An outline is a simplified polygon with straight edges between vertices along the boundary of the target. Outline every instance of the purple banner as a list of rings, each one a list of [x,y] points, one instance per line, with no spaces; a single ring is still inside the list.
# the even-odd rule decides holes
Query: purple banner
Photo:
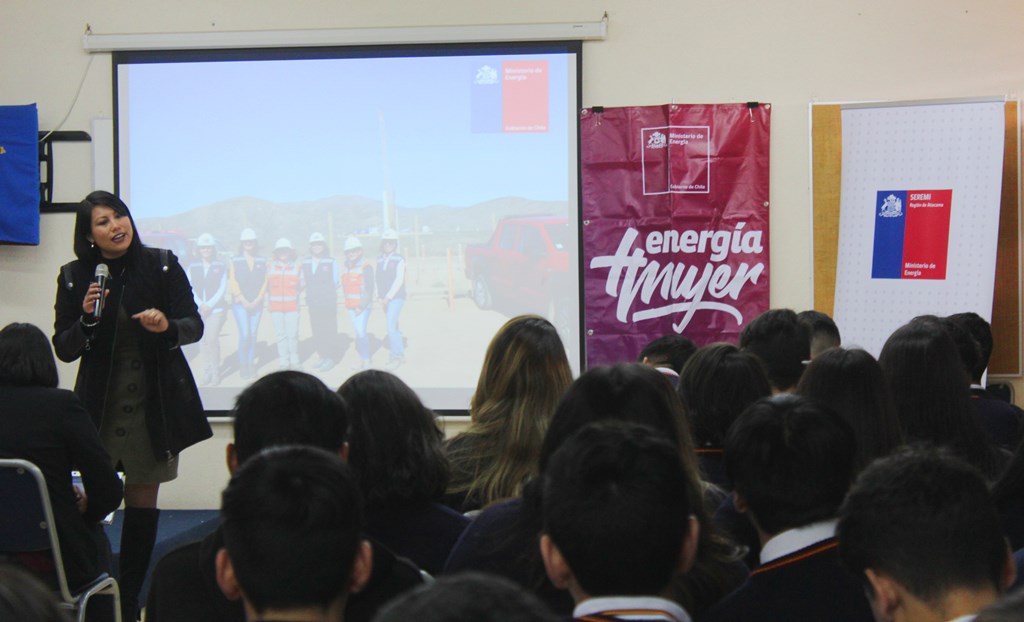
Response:
[[[769,147],[770,105],[722,104],[583,109],[581,118],[585,319],[588,367],[633,359],[646,342],[669,333],[683,334],[701,345],[718,341],[735,342],[744,325],[769,307],[768,232]]]

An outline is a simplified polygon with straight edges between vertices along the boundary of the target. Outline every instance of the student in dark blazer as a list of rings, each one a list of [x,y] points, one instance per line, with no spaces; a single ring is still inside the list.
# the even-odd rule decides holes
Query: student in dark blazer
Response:
[[[234,412],[234,442],[226,447],[228,470],[233,474],[249,459],[267,448],[282,445],[312,446],[335,453],[344,460],[349,456],[348,436],[349,416],[344,400],[312,375],[295,371],[280,371],[262,377],[239,395]],[[242,622],[245,618],[242,600],[222,594],[215,573],[215,560],[225,541],[224,530],[219,528],[199,542],[185,545],[167,554],[155,567],[146,607],[147,622]],[[399,558],[371,539],[372,569],[368,584],[358,593],[350,596],[345,603],[345,619],[349,622],[368,622],[383,603],[423,582],[419,568],[404,558]]]
[[[590,425],[577,432],[554,453],[541,481],[543,532],[539,542],[546,573],[555,586],[569,591],[575,601],[574,620],[599,622],[613,620],[690,622],[690,615],[671,597],[673,576],[690,570],[696,558],[700,525],[692,510],[692,480],[686,471],[677,446],[665,439],[658,431],[642,425],[611,420]]]
[[[999,517],[985,481],[980,473],[946,448],[914,447],[876,461],[861,473],[842,505],[837,531],[841,561],[860,581],[878,620],[905,620],[909,622],[966,621],[996,601],[1013,581],[1015,570],[1012,555],[1001,530]]]
[[[115,510],[122,500],[122,485],[113,468],[87,412],[74,393],[57,388],[58,376],[53,354],[46,336],[33,324],[15,323],[0,331],[0,457],[24,459],[36,465],[44,475],[58,533],[65,573],[71,587],[82,586],[109,569],[109,546],[99,522],[106,515]],[[73,468],[81,472],[83,489],[73,488],[71,474]]]
[[[794,396],[777,396],[757,401],[733,424],[725,443],[726,470],[734,485],[736,507],[747,514],[761,538],[760,562],[743,585],[713,608],[703,619],[714,622],[750,622],[788,620],[825,620],[855,622],[870,622],[874,619],[860,583],[839,564],[835,534],[836,514],[853,478],[856,448],[853,430],[840,416],[809,398]]]

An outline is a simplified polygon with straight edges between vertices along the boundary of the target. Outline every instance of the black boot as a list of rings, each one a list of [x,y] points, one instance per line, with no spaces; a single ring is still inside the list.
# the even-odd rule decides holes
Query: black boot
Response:
[[[125,507],[119,559],[119,575],[118,579],[120,591],[122,618],[122,622],[133,622],[139,619],[139,599],[140,591],[145,580],[156,538],[159,514],[159,510],[154,508]]]

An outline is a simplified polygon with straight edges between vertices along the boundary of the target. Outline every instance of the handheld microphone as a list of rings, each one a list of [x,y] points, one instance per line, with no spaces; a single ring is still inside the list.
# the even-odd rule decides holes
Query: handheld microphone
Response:
[[[102,311],[104,306],[107,289],[107,282],[110,276],[109,268],[106,264],[101,263],[96,266],[95,273],[95,280],[98,284],[100,288],[100,293],[94,309],[94,318],[97,320],[101,319]]]

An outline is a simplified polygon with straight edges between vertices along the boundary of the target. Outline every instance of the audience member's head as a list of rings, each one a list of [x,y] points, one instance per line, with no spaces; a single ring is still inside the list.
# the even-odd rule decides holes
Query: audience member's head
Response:
[[[10,323],[0,331],[0,386],[29,386],[53,388],[58,387],[58,374],[50,342],[42,331],[34,325],[26,323]]]
[[[449,493],[463,495],[482,506],[520,494],[523,483],[536,474],[537,453],[558,400],[572,381],[572,374],[563,344],[554,326],[547,320],[538,316],[527,315],[513,318],[501,327],[488,346],[477,385],[470,404],[471,425],[460,437],[463,442],[451,444],[448,458],[459,467],[449,486]],[[459,471],[468,471],[472,474],[466,479],[459,475]]]
[[[964,382],[969,385],[971,381],[971,370],[977,366],[981,358],[980,346],[974,337],[963,323],[949,317],[941,318],[933,316],[922,316],[918,319],[937,321],[947,332],[953,340],[963,367]]]
[[[295,371],[282,371],[266,375],[253,383],[238,396],[234,412],[234,444],[228,447],[229,468],[234,468],[265,448],[278,445],[301,445],[318,447],[340,455],[347,450],[349,419],[348,409],[343,399],[317,378],[309,374]]]
[[[38,579],[27,571],[12,565],[0,565],[0,620],[7,622],[71,622],[66,610],[62,609],[54,593]]]
[[[727,474],[733,483],[738,507],[749,512],[764,541],[769,537],[787,530],[834,518],[853,478],[856,447],[853,430],[841,417],[817,401],[802,396],[786,395],[762,399],[754,404],[737,419],[725,441],[725,462]]]
[[[591,368],[572,383],[559,403],[541,447],[539,462],[541,472],[546,470],[548,461],[553,454],[568,438],[587,425],[599,421],[612,420],[629,421],[646,425],[659,431],[663,437],[679,447],[681,452],[693,455],[693,442],[688,430],[679,397],[665,378],[651,367],[639,364],[624,363],[612,366]],[[695,458],[691,464],[696,473]]]
[[[692,491],[691,509],[700,524],[696,566],[691,573],[681,577],[674,597],[689,611],[693,611],[696,593],[713,598],[721,597],[736,587],[731,570],[736,559],[735,546],[712,525],[702,501],[700,473],[689,430],[678,394],[666,377],[646,365],[624,363],[619,365],[592,368],[572,383],[559,404],[541,450],[540,469],[542,474],[547,471],[550,458],[573,433],[596,421],[626,421],[643,424],[654,429],[665,439],[677,444],[689,481],[688,490]],[[539,477],[524,490],[524,510],[526,518],[521,525],[540,532],[541,495]]]
[[[980,384],[983,375],[988,367],[994,344],[992,331],[989,323],[977,313],[971,312],[964,312],[951,315],[947,319],[956,323],[968,331],[978,345],[978,356],[970,370],[973,382]]]
[[[570,436],[590,423],[601,421],[625,421],[645,425],[654,429],[666,440],[678,447],[688,478],[687,490],[691,491],[690,508],[701,525],[696,564],[691,572],[678,578],[672,597],[693,613],[700,598],[720,598],[736,587],[732,570],[737,557],[735,545],[721,534],[711,522],[703,505],[703,490],[693,442],[678,394],[664,376],[651,367],[638,364],[619,364],[614,366],[593,368],[584,373],[572,384],[559,404],[541,449],[540,472],[546,474],[551,457]],[[539,518],[540,509],[539,486],[536,479],[526,490],[524,506],[532,518]],[[529,519],[524,524],[535,526]],[[538,533],[542,526],[535,524]]]
[[[442,450],[443,432],[439,429],[434,413],[423,405],[416,393],[398,377],[385,371],[367,370],[350,377],[338,390],[347,405],[351,420],[349,463],[357,475],[363,497],[368,507],[400,507],[405,505],[435,501],[443,497],[448,481],[448,465]]]
[[[987,477],[994,478],[1002,464],[992,445],[977,421],[971,403],[966,373],[954,342],[944,324],[934,317],[919,317],[894,331],[885,343],[879,357],[879,363],[890,386],[905,438],[909,442],[923,441],[951,447],[959,456],[981,470]]]
[[[750,404],[763,397],[771,395],[772,389],[761,360],[752,353],[740,350],[734,345],[721,343],[705,346],[692,356],[683,369],[678,390],[698,446],[721,447],[732,423]]]
[[[825,313],[814,310],[806,310],[797,314],[799,320],[808,328],[811,339],[810,356],[812,360],[827,349],[841,347],[841,338],[839,330],[833,319]]]
[[[697,348],[693,341],[680,335],[670,334],[655,339],[647,344],[638,355],[637,362],[657,367],[664,367],[672,369],[676,374],[680,373],[687,360],[696,352]]]
[[[491,415],[494,402],[511,401],[520,404],[519,412],[510,413],[515,416],[546,421],[565,388],[572,382],[572,376],[563,344],[554,326],[543,317],[527,315],[512,318],[501,327],[492,339],[487,349],[475,392],[471,400],[470,415],[474,422],[485,422]]]
[[[413,620],[420,622],[555,622],[559,620],[536,596],[504,577],[474,572],[467,572],[443,577],[423,585],[400,596],[387,605],[373,618],[373,622],[406,622]]]
[[[542,482],[544,534],[540,544],[548,575],[557,587],[569,589],[577,603],[590,597],[664,595],[677,571],[689,569],[695,557],[699,526],[692,514],[690,482],[676,446],[654,429],[634,423],[607,421],[585,427],[565,442],[552,456]]]
[[[797,393],[827,404],[850,424],[857,438],[857,472],[875,459],[889,454],[902,444],[902,432],[891,393],[877,360],[864,350],[833,348],[813,359],[805,371],[798,385]]]
[[[772,309],[763,313],[748,324],[741,332],[739,344],[740,348],[753,353],[764,362],[769,379],[777,392],[791,391],[797,383],[803,370],[804,362],[810,359],[810,333],[806,325],[799,320],[795,312],[789,309]]]
[[[369,544],[360,539],[363,514],[358,485],[350,468],[335,454],[313,447],[284,446],[271,448],[251,457],[235,472],[222,496],[224,548],[218,552],[216,567],[218,585],[229,599],[244,599],[247,619],[296,619],[299,612],[314,613],[324,620],[341,620],[347,593],[360,590],[370,575],[371,555]]]
[[[837,533],[841,558],[850,571],[864,580],[878,620],[921,619],[949,620],[977,612],[994,599],[1012,579],[1013,565],[995,506],[981,474],[944,450],[929,448],[905,449],[871,464],[859,475],[841,509]]]

